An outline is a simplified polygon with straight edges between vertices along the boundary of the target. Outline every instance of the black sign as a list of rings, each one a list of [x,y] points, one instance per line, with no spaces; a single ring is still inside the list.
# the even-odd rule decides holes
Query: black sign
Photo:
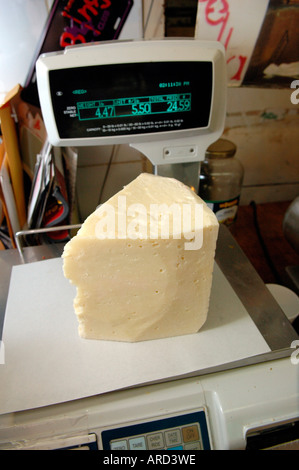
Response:
[[[28,74],[22,96],[24,100],[39,107],[39,102],[36,83],[35,64],[40,54],[48,52],[60,51],[69,46],[93,42],[112,40],[116,40],[119,36],[134,2],[133,0],[56,0],[53,5],[47,23],[45,27]]]

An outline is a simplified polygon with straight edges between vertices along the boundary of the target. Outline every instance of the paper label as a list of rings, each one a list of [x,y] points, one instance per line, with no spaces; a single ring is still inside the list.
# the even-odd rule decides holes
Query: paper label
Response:
[[[236,218],[239,204],[239,196],[230,200],[222,201],[215,201],[213,202],[209,201],[205,201],[210,208],[215,214],[219,223],[224,223],[222,224],[228,225],[232,224]]]

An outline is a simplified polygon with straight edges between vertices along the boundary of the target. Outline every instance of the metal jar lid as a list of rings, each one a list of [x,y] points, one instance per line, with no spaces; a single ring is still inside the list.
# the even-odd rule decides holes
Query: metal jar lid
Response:
[[[233,157],[235,154],[237,149],[235,144],[229,140],[223,139],[222,138],[217,140],[217,141],[210,145],[206,151],[206,157],[211,158],[222,158]]]

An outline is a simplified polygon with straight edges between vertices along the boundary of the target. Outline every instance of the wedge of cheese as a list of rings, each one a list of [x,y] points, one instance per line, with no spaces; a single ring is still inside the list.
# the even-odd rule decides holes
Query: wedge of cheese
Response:
[[[215,215],[199,197],[188,187],[174,179],[143,173],[88,217],[77,234],[65,247],[63,255],[63,265],[64,275],[77,287],[77,294],[73,304],[79,323],[79,336],[89,339],[124,341],[133,342],[196,333],[206,321],[209,304],[216,243],[219,225]]]

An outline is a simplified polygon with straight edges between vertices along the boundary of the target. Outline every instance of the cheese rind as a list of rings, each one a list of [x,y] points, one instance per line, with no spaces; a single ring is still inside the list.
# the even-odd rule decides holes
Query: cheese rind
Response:
[[[78,288],[74,304],[79,323],[79,333],[82,338],[133,342],[196,333],[206,321],[210,295],[216,243],[218,232],[218,222],[214,214],[192,190],[176,180],[147,174],[142,174],[88,217],[77,234],[65,247],[63,255],[63,265],[64,275]],[[182,208],[184,204],[194,207],[200,203],[203,209],[202,245],[200,249],[186,249],[184,234],[180,233],[170,217],[168,238],[164,238],[160,235],[154,239],[150,237],[149,229],[151,204],[163,204],[166,209],[175,204]],[[107,237],[100,239],[98,227],[103,227],[103,217],[107,216],[108,207],[115,215],[114,233],[107,232]],[[146,218],[136,218],[136,211],[129,211],[133,204],[137,207],[145,208]],[[119,196],[125,197],[126,207],[126,215],[120,213]],[[195,241],[198,229],[193,216],[190,228]],[[134,233],[135,239],[128,235],[128,227],[134,223],[138,230]],[[137,231],[144,238],[136,238]],[[146,233],[143,222],[148,225]],[[120,225],[125,222],[125,228]]]

